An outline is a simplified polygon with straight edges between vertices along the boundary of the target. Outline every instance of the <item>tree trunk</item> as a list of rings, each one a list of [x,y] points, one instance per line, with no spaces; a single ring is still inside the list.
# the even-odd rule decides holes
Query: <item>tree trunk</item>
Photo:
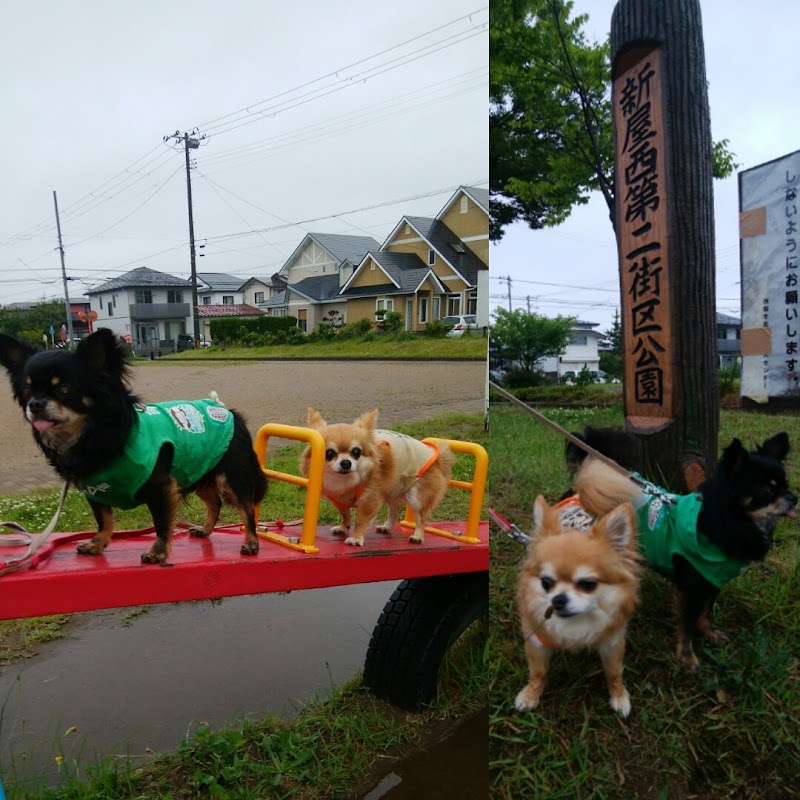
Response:
[[[619,0],[612,17],[611,46],[615,132],[616,225],[623,309],[626,426],[639,435],[643,468],[650,477],[676,491],[692,490],[712,471],[716,460],[719,408],[717,377],[712,148],[699,0]]]

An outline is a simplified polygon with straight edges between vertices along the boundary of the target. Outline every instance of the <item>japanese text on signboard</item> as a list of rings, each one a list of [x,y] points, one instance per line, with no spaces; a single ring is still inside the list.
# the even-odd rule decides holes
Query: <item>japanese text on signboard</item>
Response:
[[[670,381],[664,379],[670,369],[669,281],[667,252],[663,117],[661,111],[661,83],[659,50],[651,50],[615,78],[615,99],[617,196],[620,202],[618,216],[626,359],[626,414],[633,415],[671,417]]]

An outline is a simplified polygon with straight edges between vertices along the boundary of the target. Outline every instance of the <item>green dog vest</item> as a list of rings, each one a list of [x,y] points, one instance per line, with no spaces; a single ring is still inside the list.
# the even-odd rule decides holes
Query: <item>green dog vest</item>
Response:
[[[229,410],[210,400],[177,401],[137,406],[132,431],[121,456],[88,477],[85,486],[78,487],[87,497],[105,505],[123,509],[133,508],[141,503],[135,499],[136,494],[151,475],[162,447],[168,444],[174,448],[171,473],[182,490],[191,486],[216,465],[227,450],[233,435],[234,426],[233,415]]]
[[[729,557],[717,546],[697,531],[697,519],[702,506],[702,495],[698,493],[683,495],[672,495],[657,489],[658,493],[650,496],[646,503],[637,510],[639,525],[639,547],[651,567],[668,579],[674,580],[674,556],[678,554],[691,564],[701,576],[719,589],[728,581],[740,575],[748,565],[747,561]]]

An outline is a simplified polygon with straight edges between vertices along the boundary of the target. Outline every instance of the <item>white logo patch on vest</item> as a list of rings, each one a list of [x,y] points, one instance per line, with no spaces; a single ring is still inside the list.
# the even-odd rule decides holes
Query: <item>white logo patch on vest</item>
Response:
[[[205,432],[205,422],[202,414],[194,406],[179,404],[166,409],[172,420],[179,429],[191,433],[196,433],[200,434]]]
[[[107,483],[103,483],[96,486],[86,486],[85,491],[88,495],[94,496],[100,493],[106,492],[111,486]]]
[[[209,406],[207,409],[208,416],[213,420],[217,422],[223,423],[227,421],[230,413],[226,408],[215,406]]]

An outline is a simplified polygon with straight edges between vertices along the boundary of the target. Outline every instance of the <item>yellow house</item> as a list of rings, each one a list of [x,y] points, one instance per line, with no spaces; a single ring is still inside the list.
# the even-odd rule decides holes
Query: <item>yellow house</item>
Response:
[[[422,330],[428,321],[459,314],[477,314],[479,328],[488,325],[488,258],[489,236],[488,191],[461,186],[435,218],[404,216],[377,252],[369,251],[340,291],[340,296],[347,299],[347,319],[376,318],[383,311],[395,311],[402,314],[406,331]]]
[[[271,281],[269,299],[264,296],[265,283],[246,283],[242,288],[247,302],[250,290],[261,292],[255,304],[269,315],[295,315],[300,329],[311,332],[323,321],[354,322],[363,319],[379,321],[387,311],[400,312],[406,331],[423,330],[427,322],[458,314],[476,314],[478,327],[488,326],[489,192],[485,189],[459,187],[435,218],[404,216],[382,245],[370,237],[336,234],[308,233]]]

